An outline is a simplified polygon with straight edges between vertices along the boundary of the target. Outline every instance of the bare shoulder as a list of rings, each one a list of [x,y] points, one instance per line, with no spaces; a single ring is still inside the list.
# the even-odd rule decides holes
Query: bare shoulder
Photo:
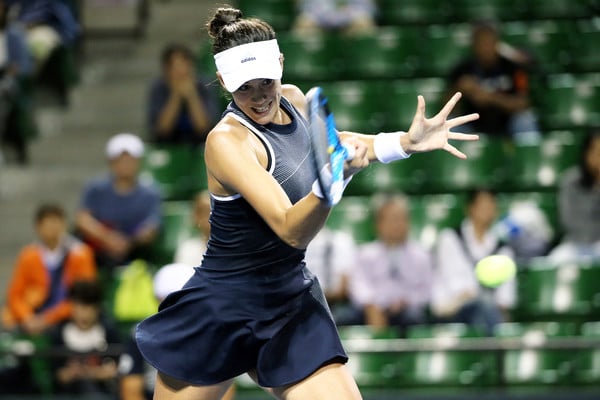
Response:
[[[297,86],[289,84],[284,84],[286,85],[282,85],[282,92],[283,96],[287,99],[299,110],[303,112],[306,106],[306,99],[304,94]]]
[[[230,116],[226,116],[217,123],[217,124],[209,133],[206,140],[205,151],[207,156],[212,153],[218,154],[220,152],[242,144],[247,139],[247,132],[236,119]]]

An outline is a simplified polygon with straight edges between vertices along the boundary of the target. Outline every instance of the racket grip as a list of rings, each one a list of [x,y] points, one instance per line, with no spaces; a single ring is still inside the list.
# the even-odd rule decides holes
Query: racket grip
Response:
[[[345,145],[347,144],[342,144],[342,145],[345,150],[345,160],[349,161],[355,158],[355,149],[353,146]]]

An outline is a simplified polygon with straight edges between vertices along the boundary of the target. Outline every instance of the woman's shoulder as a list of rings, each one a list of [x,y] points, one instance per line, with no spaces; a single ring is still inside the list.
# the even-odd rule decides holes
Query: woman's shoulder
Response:
[[[301,89],[294,85],[288,84],[284,84],[286,85],[282,85],[282,95],[295,107],[300,110],[302,110],[305,108],[306,100],[305,96]]]

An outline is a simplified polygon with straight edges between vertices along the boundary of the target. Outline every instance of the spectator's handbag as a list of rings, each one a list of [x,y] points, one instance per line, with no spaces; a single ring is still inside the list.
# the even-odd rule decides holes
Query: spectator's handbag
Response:
[[[114,301],[114,315],[117,320],[122,321],[139,321],[155,313],[158,307],[158,300],[154,297],[153,287],[152,274],[147,265],[143,260],[135,260],[124,269],[121,274],[119,283],[116,289]]]

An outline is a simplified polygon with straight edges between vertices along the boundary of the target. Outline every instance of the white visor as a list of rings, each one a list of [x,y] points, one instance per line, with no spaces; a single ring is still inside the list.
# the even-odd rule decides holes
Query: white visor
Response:
[[[280,51],[278,46],[277,39],[255,42],[241,45],[228,49],[217,54],[214,57],[217,69],[221,75],[226,89],[230,92],[234,92],[244,83],[254,79],[281,79],[282,75],[282,69],[280,61]]]

